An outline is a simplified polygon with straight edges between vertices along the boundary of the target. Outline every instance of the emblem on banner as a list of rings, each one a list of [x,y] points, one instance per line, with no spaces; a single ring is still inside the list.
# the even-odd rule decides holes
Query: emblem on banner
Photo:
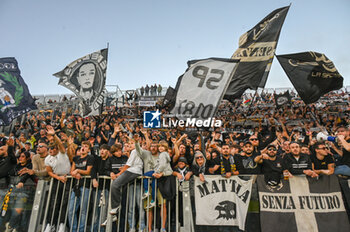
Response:
[[[218,217],[215,219],[223,218],[227,220],[231,219],[235,219],[236,217],[236,205],[234,202],[230,201],[221,201],[218,206],[215,207],[215,211],[216,209],[219,213]]]

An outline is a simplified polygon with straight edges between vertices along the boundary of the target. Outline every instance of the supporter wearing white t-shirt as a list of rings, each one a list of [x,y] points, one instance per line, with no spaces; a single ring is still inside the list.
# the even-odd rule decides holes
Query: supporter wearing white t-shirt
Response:
[[[71,165],[67,154],[65,153],[59,152],[55,155],[51,155],[51,150],[56,150],[58,149],[50,148],[50,155],[45,158],[45,165],[47,168],[50,167],[53,173],[60,176],[67,175],[70,173]]]
[[[139,176],[142,175],[143,167],[143,163],[142,159],[138,156],[136,151],[135,148],[135,142],[136,141],[132,140],[128,143],[130,144],[130,148],[132,151],[126,164],[116,176],[116,179],[112,182],[111,195],[111,203],[112,209],[110,213],[114,215],[116,215],[118,212],[120,208],[121,198],[121,188],[125,185]]]
[[[55,144],[49,146],[49,154],[50,155],[45,158],[45,165],[48,173],[51,177],[56,179],[64,183],[65,183],[67,179],[66,179],[65,175],[68,175],[70,172],[71,165],[67,154],[64,146],[62,142],[55,133],[54,129],[50,126],[47,126],[47,134],[53,136],[54,136]]]
[[[51,187],[53,192],[56,192],[56,194],[52,194],[49,201],[51,202],[55,202],[57,206],[61,205],[61,199],[63,204],[62,212],[65,212],[68,204],[68,194],[69,189],[64,187],[62,183],[66,183],[67,180],[66,175],[69,175],[71,166],[70,161],[65,148],[60,138],[56,135],[54,130],[52,126],[47,126],[47,136],[53,136],[54,140],[54,144],[49,145],[49,155],[45,158],[44,162],[48,175],[56,180],[53,181]],[[50,204],[47,217],[52,218],[45,227],[45,231],[55,229],[59,223],[60,230],[64,228],[64,217],[61,217],[60,221],[58,221],[58,216],[60,212],[60,207],[56,207],[52,204]],[[63,199],[60,197],[55,198],[55,196],[60,196],[64,195]]]

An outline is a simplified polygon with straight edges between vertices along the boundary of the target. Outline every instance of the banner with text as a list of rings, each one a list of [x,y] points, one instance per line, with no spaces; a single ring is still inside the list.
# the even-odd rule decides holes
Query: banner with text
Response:
[[[196,225],[210,225],[214,226],[218,225],[227,226],[238,226],[240,230],[245,230],[245,222],[251,195],[252,183],[252,179],[244,180],[237,176],[234,176],[228,179],[220,176],[205,176],[206,182],[201,182],[199,178],[195,176],[195,196],[196,220]]]
[[[184,74],[179,77],[176,87],[176,96],[175,105],[170,112],[180,119],[192,118],[203,119],[207,119],[213,117],[222,98],[228,84],[234,72],[238,60],[215,58],[208,58],[208,59],[188,61],[188,68]]]
[[[273,187],[266,184],[263,176],[258,176],[258,184],[260,208],[261,232],[281,231],[318,231],[320,232],[335,231],[341,232],[350,231],[349,221],[345,209],[338,181],[335,175],[329,176],[321,175],[318,179],[301,176],[295,176],[287,181],[283,180],[280,185]]]

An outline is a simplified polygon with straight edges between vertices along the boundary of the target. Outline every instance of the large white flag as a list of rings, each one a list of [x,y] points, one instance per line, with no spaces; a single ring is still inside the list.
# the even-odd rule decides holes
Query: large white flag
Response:
[[[176,87],[176,96],[175,105],[171,111],[171,113],[182,119],[187,118],[205,119],[212,118],[214,115],[232,76],[238,60],[214,58],[208,58],[208,59],[188,61],[188,68],[184,74],[179,77]]]
[[[244,180],[237,176],[234,176],[228,179],[220,176],[205,176],[206,181],[205,183],[201,182],[199,178],[195,176],[195,196],[196,218],[196,225],[209,225],[238,226],[240,230],[245,230],[245,223],[246,217],[251,195],[252,179]]]

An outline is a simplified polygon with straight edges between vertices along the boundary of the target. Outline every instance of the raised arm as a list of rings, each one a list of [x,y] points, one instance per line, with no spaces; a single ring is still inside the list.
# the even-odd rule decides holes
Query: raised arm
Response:
[[[149,150],[150,149],[151,141],[149,138],[148,133],[146,129],[141,129],[141,133],[144,135],[146,142],[146,149]]]
[[[55,131],[51,125],[47,125],[46,127],[46,131],[48,135],[50,135],[54,137],[54,140],[57,145],[59,150],[61,153],[65,153],[66,151],[66,150],[62,142],[59,137],[55,134]]]

